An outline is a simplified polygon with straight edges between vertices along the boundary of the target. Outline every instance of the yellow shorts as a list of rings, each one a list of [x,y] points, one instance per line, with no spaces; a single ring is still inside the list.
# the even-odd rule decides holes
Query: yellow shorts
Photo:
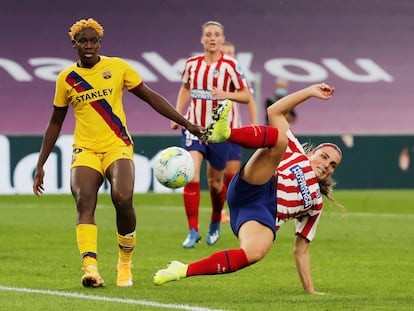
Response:
[[[71,168],[80,166],[84,166],[89,167],[99,172],[104,177],[107,169],[112,163],[119,159],[129,159],[133,161],[134,156],[133,145],[129,146],[117,147],[107,152],[101,153],[95,152],[84,148],[80,148],[76,146],[73,147]]]

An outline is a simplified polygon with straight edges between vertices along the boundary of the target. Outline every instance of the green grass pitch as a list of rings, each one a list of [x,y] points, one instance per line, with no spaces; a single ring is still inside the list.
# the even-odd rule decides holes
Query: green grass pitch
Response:
[[[32,196],[0,196],[0,310],[205,310],[412,310],[414,305],[414,190],[386,191],[352,191],[338,190],[333,194],[346,208],[345,215],[326,204],[316,237],[310,246],[313,278],[316,290],[331,294],[327,296],[311,296],[303,294],[292,256],[293,236],[293,221],[282,227],[271,250],[264,260],[238,272],[226,275],[193,277],[159,286],[152,285],[152,275],[157,269],[165,267],[169,260],[194,261],[222,249],[239,248],[228,224],[223,224],[221,239],[216,246],[206,246],[204,238],[209,224],[210,206],[208,193],[203,191],[200,212],[200,228],[203,239],[194,249],[186,250],[180,245],[188,232],[181,194],[137,194],[134,199],[137,218],[137,245],[134,257],[134,286],[130,288],[116,288],[115,283],[117,252],[115,214],[109,196],[105,194],[100,195],[96,215],[99,233],[98,254],[101,274],[107,287],[98,289],[83,289],[80,283],[81,271],[74,230],[76,215],[73,199],[68,195],[46,195],[39,198]]]

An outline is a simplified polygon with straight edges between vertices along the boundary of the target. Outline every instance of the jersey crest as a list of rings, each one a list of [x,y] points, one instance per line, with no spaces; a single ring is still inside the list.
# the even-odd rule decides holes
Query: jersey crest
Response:
[[[109,71],[106,71],[102,72],[102,75],[104,79],[110,79],[112,77],[112,73]]]

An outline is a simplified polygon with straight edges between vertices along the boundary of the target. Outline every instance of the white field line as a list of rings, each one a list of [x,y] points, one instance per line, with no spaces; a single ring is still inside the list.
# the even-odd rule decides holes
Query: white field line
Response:
[[[81,299],[101,301],[121,303],[134,305],[138,305],[154,307],[169,309],[186,310],[193,311],[225,311],[223,310],[192,306],[177,304],[165,304],[157,302],[144,300],[140,300],[119,298],[111,297],[90,295],[86,295],[81,293],[75,293],[59,291],[43,290],[38,289],[20,288],[1,286],[0,284],[0,290],[5,291],[19,292],[36,294],[57,296]]]

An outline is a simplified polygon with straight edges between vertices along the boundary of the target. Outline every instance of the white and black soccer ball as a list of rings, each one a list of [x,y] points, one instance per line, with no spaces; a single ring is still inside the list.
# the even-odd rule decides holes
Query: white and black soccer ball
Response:
[[[155,176],[158,181],[163,185],[169,188],[173,189],[180,188],[184,186],[192,180],[194,173],[194,163],[192,158],[189,152],[182,148],[176,146],[172,146],[167,148],[163,150],[156,156],[153,167]]]

